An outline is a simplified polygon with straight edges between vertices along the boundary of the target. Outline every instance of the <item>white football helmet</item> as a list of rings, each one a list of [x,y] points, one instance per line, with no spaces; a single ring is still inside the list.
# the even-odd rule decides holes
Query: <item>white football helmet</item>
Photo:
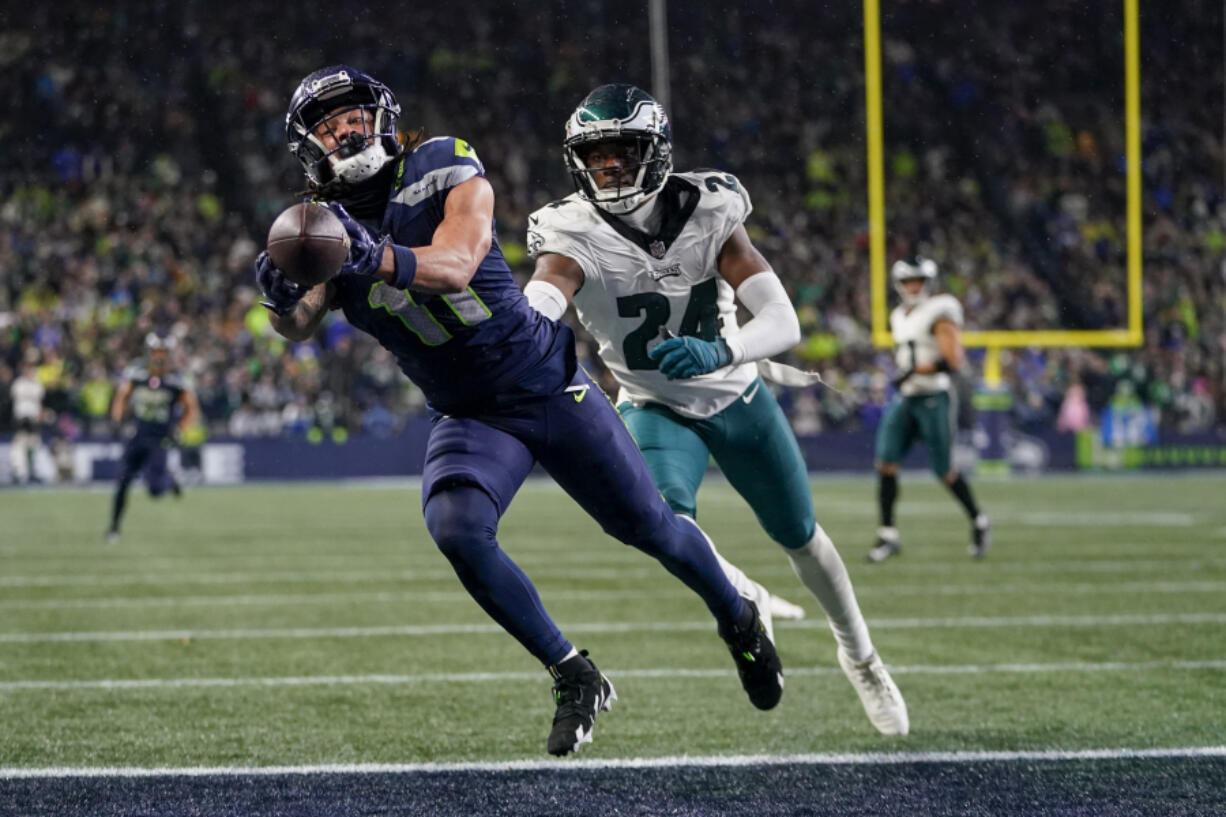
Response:
[[[932,286],[936,279],[937,273],[937,264],[930,259],[917,256],[913,262],[902,260],[896,261],[891,270],[891,277],[893,285],[904,305],[909,307],[917,304],[930,296]],[[902,285],[903,281],[918,279],[925,281],[923,287],[917,294],[909,294]]]

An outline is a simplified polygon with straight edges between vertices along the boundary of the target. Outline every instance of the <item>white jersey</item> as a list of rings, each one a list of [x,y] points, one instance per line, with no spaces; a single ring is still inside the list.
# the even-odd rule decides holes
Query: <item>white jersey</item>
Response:
[[[939,294],[926,298],[908,312],[905,306],[900,305],[891,312],[889,322],[895,345],[895,362],[900,372],[927,364],[935,364],[942,358],[934,333],[935,323],[946,318],[960,328],[963,323],[963,310],[956,298],[947,294]],[[931,374],[914,374],[901,385],[900,392],[905,396],[949,391],[952,382],[950,375],[944,371]]]
[[[19,376],[12,383],[10,389],[13,417],[17,420],[30,420],[37,421],[41,416],[43,399],[45,391],[43,386],[35,377]]]
[[[619,218],[604,213],[575,193],[530,215],[527,240],[530,256],[556,252],[577,262],[585,278],[573,301],[581,322],[599,343],[599,356],[621,385],[618,402],[659,403],[689,418],[708,418],[732,404],[758,376],[753,362],[730,366],[692,378],[669,381],[646,353],[670,333],[712,340],[718,335],[733,337],[738,331],[733,288],[719,275],[717,260],[723,245],[753,209],[748,195],[732,175],[714,171],[672,173],[659,195],[663,216],[658,233],[650,238]]]

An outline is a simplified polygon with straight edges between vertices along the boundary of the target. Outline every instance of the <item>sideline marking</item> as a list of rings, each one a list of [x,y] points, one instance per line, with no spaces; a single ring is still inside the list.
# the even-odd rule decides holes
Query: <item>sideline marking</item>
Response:
[[[135,641],[232,640],[294,638],[345,638],[474,634],[503,634],[505,630],[493,622],[485,624],[403,625],[327,628],[257,628],[234,630],[91,631],[24,633],[18,632],[0,633],[0,643],[107,642]],[[868,620],[872,629],[890,629],[1030,627],[1139,626],[1179,624],[1226,624],[1226,613],[1190,613],[1184,614],[1081,616],[886,618]],[[702,632],[714,630],[712,621],[674,621],[676,622],[568,623],[561,626],[570,633]],[[828,625],[824,619],[779,623],[779,629],[825,629]]]
[[[0,779],[79,777],[173,777],[344,774],[402,774],[452,772],[579,771],[621,769],[668,769],[680,767],[740,767],[796,765],[892,765],[922,763],[944,763],[949,764],[1036,761],[1080,761],[1136,759],[1210,758],[1226,757],[1226,746],[1012,751],[765,755],[703,756],[611,759],[525,759],[496,762],[477,762],[394,764],[373,763],[254,767],[64,767],[26,768],[0,767]]]
[[[440,683],[468,683],[525,681],[542,682],[541,672],[475,672],[471,673],[449,673],[294,676],[268,677],[60,680],[25,680],[0,682],[0,691],[7,692],[29,690],[76,690],[97,689],[111,691],[141,689],[243,687],[347,686],[352,685],[402,685]],[[1226,659],[1189,661],[1011,663],[974,665],[888,665],[893,674],[955,675],[1001,673],[1033,674],[1067,672],[1137,672],[1153,670],[1226,670]],[[732,675],[733,669],[614,669],[606,670],[612,678],[718,678]],[[839,676],[842,671],[835,667],[801,667],[787,670],[789,676]]]

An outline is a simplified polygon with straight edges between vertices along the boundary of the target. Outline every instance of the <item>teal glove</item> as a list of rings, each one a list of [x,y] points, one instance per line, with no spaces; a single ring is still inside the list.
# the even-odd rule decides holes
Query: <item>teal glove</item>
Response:
[[[707,341],[691,336],[669,338],[656,346],[647,353],[650,358],[659,362],[659,371],[671,380],[689,378],[714,371],[731,363],[731,353],[723,338],[718,338],[714,341]]]

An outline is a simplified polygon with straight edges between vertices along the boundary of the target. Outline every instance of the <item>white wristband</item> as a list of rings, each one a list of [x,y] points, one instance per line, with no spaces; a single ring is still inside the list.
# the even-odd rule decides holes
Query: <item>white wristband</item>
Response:
[[[532,307],[545,316],[555,321],[560,319],[567,309],[568,301],[562,291],[548,281],[533,279],[525,286],[524,293]]]

